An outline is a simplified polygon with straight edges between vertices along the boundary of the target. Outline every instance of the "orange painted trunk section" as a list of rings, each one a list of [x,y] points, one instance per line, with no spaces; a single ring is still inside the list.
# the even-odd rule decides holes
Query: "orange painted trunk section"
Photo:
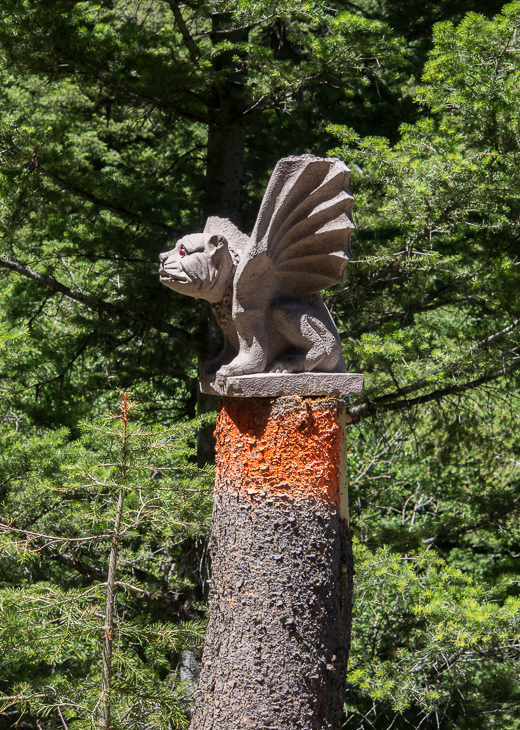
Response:
[[[330,399],[299,399],[298,408],[283,408],[283,401],[295,401],[291,398],[276,401],[282,408],[273,408],[269,399],[221,399],[216,431],[216,493],[239,493],[243,498],[255,501],[259,498],[274,497],[324,501],[340,509],[340,470],[342,438],[337,402]]]

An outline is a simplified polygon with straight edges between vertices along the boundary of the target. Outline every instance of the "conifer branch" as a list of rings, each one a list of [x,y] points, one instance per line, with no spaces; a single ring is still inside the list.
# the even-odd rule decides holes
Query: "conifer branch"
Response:
[[[168,4],[170,7],[174,16],[175,20],[193,62],[197,63],[200,53],[193,38],[189,32],[179,7],[175,0],[167,0]]]
[[[84,200],[93,204],[99,208],[112,212],[117,216],[131,221],[136,224],[145,226],[169,235],[178,235],[178,232],[170,226],[150,220],[144,217],[130,211],[121,206],[116,205],[100,198],[65,180],[38,161],[36,157],[32,156],[29,161],[31,165],[61,188]],[[12,144],[17,152],[26,157],[24,152],[18,145]]]
[[[6,519],[0,516],[0,532],[7,534],[15,533],[26,539],[24,543],[31,542],[41,558],[55,561],[87,578],[92,581],[98,581],[105,585],[109,576],[105,571],[80,559],[60,549],[57,553],[52,547],[54,543],[71,543],[78,544],[113,537],[113,533],[77,538],[72,538],[53,536],[17,528]],[[138,594],[150,607],[168,615],[175,616],[181,615],[188,619],[198,617],[197,613],[190,612],[188,602],[182,599],[180,594],[167,589],[169,585],[151,573],[140,568],[133,568],[132,572],[138,580],[153,582],[162,593],[167,593],[168,599],[162,597],[145,589],[135,587],[128,583],[124,583],[127,589]],[[46,541],[42,546],[42,539]]]
[[[401,251],[390,260],[377,269],[361,277],[347,286],[331,295],[326,300],[327,306],[332,306],[338,299],[344,295],[350,294],[357,289],[361,287],[367,287],[377,281],[379,281],[389,274],[394,273],[399,269],[402,260],[406,254],[406,251]]]
[[[452,296],[435,299],[435,295],[433,294],[416,303],[417,304],[410,304],[407,309],[388,313],[376,320],[370,321],[363,325],[341,334],[342,339],[359,337],[363,333],[376,331],[386,323],[394,321],[404,321],[414,315],[426,312],[432,312],[447,306],[465,301],[477,299],[477,296],[473,297],[456,297]]]
[[[174,105],[162,99],[133,91],[107,78],[96,76],[96,80],[108,88],[113,89],[131,98],[143,103],[152,105],[157,109],[170,112],[176,116],[199,124],[209,124],[208,117],[204,114],[198,114],[181,107],[178,103]],[[199,103],[205,104],[204,98],[197,95],[192,88],[183,89],[183,96],[194,99]]]
[[[199,614],[195,611],[190,611],[188,601],[182,598],[181,594],[163,589],[163,593],[167,593],[168,598],[164,597],[157,593],[137,587],[125,582],[124,587],[129,591],[138,595],[148,606],[164,615],[175,617],[182,616],[186,619],[198,618]],[[41,556],[59,563],[92,581],[107,582],[107,573],[97,567],[87,563],[70,554],[62,552],[50,552],[43,548],[38,551]],[[146,578],[158,582],[155,576],[148,574]],[[122,581],[117,583],[123,585]]]
[[[53,277],[35,271],[23,265],[16,261],[0,258],[0,266],[16,272],[42,284],[85,306],[93,311],[104,312],[112,316],[122,316],[131,320],[140,322],[157,330],[165,333],[183,342],[188,342],[189,338],[185,331],[167,322],[144,313],[124,308],[101,299],[90,296],[66,286]]]
[[[513,331],[520,323],[520,318],[514,321],[507,327],[495,333],[480,341],[470,349],[470,353],[475,350],[486,346],[492,342],[503,337]]]
[[[442,540],[450,541],[457,537],[486,527],[509,517],[516,512],[519,506],[519,500],[517,499],[512,506],[509,503],[505,509],[491,513],[481,520],[463,526],[459,528],[448,530],[446,523],[439,526],[439,531],[432,537],[422,540],[423,545],[431,546]],[[443,528],[446,531],[442,532]]]
[[[371,400],[359,405],[346,408],[347,422],[353,422],[371,415],[375,415],[381,411],[407,410],[420,405],[452,395],[456,395],[476,388],[504,377],[520,368],[520,358],[516,358],[510,365],[488,373],[474,380],[458,385],[449,386],[445,388],[436,390],[412,399],[394,400],[402,397],[403,393],[418,389],[425,385],[424,379],[401,390]]]

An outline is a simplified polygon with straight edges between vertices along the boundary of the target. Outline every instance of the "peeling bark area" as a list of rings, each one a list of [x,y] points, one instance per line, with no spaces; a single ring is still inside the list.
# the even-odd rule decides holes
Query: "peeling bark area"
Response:
[[[334,398],[224,399],[220,403],[217,431],[217,470],[211,542],[213,583],[210,599],[210,619],[204,652],[197,704],[190,730],[229,730],[236,728],[324,730],[340,728],[350,632],[352,561],[350,537],[346,520],[339,517],[341,429],[339,423],[339,404]]]

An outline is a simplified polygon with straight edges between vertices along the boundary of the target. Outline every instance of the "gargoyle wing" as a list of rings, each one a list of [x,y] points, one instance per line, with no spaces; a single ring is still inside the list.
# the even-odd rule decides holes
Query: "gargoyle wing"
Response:
[[[249,245],[244,252],[235,277],[235,311],[258,307],[276,297],[302,298],[343,281],[348,260],[351,258],[350,236],[354,226],[351,215],[353,197],[348,192],[349,169],[338,159],[327,159],[306,155],[284,158],[278,162],[267,187]]]

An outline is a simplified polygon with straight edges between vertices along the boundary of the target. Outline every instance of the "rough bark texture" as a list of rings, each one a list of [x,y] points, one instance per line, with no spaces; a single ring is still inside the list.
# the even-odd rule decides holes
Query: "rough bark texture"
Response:
[[[205,208],[205,217],[216,215],[229,219],[238,227],[241,223],[241,200],[242,182],[245,148],[245,136],[246,122],[244,112],[243,90],[244,86],[242,63],[237,52],[225,50],[219,53],[213,60],[214,69],[225,72],[224,80],[216,84],[213,90],[213,98],[210,107],[210,117],[208,133]],[[248,29],[228,29],[233,19],[229,13],[215,13],[212,17],[212,31],[211,38],[214,45],[227,41],[238,43],[248,40]]]
[[[243,71],[240,63],[233,60],[235,53],[227,51],[220,54],[213,60],[216,70],[229,69],[224,81],[213,89],[208,131],[205,202],[204,207],[204,220],[213,215],[229,218],[235,225],[241,225],[241,198],[244,166],[246,121],[243,112]],[[217,355],[222,348],[222,335],[209,308],[204,306],[205,320],[200,329],[200,344],[199,361],[203,365]],[[228,40],[234,43],[247,40],[248,29],[226,31],[232,21],[231,15],[224,13],[215,13],[212,18],[212,44]],[[199,466],[214,462],[215,445],[212,426],[201,428],[197,441],[197,460]],[[216,397],[197,390],[197,411],[200,415],[214,410],[216,406]]]
[[[203,658],[198,699],[190,730],[226,730],[252,728],[267,730],[319,730],[340,728],[350,632],[352,557],[347,521],[340,517],[340,464],[341,436],[338,400],[294,397],[275,399],[221,399],[217,429],[217,469],[211,542],[213,583],[210,598],[210,618]]]

